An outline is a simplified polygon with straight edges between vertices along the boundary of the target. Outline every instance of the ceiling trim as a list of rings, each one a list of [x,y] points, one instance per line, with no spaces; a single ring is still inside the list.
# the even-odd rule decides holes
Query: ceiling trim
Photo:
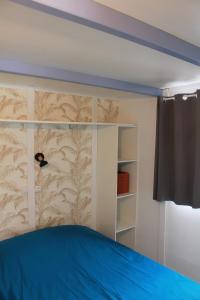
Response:
[[[194,45],[176,37],[166,32],[148,24],[107,7],[92,0],[62,0],[58,1],[48,0],[9,0],[11,1],[57,17],[75,22],[116,36],[150,48],[196,65],[200,66],[200,47]]]
[[[141,94],[145,95],[158,96],[162,95],[162,90],[158,88],[152,87],[130,82],[113,79],[109,78],[82,73],[51,67],[42,66],[25,63],[13,60],[4,60],[0,59],[0,72],[7,73],[29,76],[37,77],[55,80],[76,83],[86,85],[123,91]]]

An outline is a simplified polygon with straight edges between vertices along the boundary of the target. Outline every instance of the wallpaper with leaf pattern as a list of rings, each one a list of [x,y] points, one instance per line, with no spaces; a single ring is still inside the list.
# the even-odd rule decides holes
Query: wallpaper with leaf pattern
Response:
[[[35,187],[40,187],[35,190],[35,212],[28,212],[28,178],[27,165],[30,160],[27,151],[27,135],[29,135],[29,127],[24,128],[23,125],[4,124],[0,126],[0,239],[6,238],[31,230],[28,216],[32,213],[35,217],[36,228],[40,228],[48,226],[54,226],[60,224],[81,224],[90,226],[92,218],[92,128],[89,126],[72,126],[72,128],[67,125],[35,125],[34,142],[34,153],[39,152],[43,152],[49,164],[43,168],[39,168],[37,161],[33,167],[35,170]],[[35,109],[31,113],[36,120],[61,121],[67,121],[74,122],[78,121],[87,122],[95,121],[102,122],[117,122],[119,111],[119,107],[113,100],[51,92],[25,89],[0,88],[0,118],[7,119],[29,119],[28,107],[29,95],[33,93],[34,105],[31,105]],[[94,105],[96,113],[94,118],[93,112]]]
[[[77,121],[92,122],[92,97],[65,94],[49,92],[39,91],[35,91],[35,117],[37,120],[60,121],[68,121],[70,122]]]
[[[28,94],[25,89],[20,89],[4,88],[0,87],[0,118],[3,119],[27,119],[28,112],[28,108],[27,102]]]
[[[41,191],[36,194],[36,203],[37,227],[51,226],[61,224],[81,224],[90,225],[91,209],[91,185],[92,163],[92,134],[90,129],[84,127],[76,126],[71,129],[67,128],[57,127],[56,129],[49,126],[40,126],[37,130],[35,136],[35,152],[44,152],[49,163],[46,167],[40,168],[36,163],[36,185],[41,187]]]
[[[119,106],[114,100],[106,99],[97,99],[97,120],[98,122],[113,123],[117,123],[119,114]]]
[[[14,127],[6,125],[6,127],[1,125],[0,128],[0,239],[12,236],[23,232],[28,230],[29,226],[28,217],[28,206],[26,189],[27,183],[27,160],[26,129],[18,125]]]

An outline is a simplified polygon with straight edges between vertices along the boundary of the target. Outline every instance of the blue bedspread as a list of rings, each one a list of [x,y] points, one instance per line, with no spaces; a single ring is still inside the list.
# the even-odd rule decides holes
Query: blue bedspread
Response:
[[[115,242],[88,228],[79,226],[58,226],[60,227],[49,228],[30,233],[1,242],[0,243],[0,300],[102,300],[108,299],[125,300],[155,300],[159,299],[164,300],[200,300],[200,285],[125,247]]]

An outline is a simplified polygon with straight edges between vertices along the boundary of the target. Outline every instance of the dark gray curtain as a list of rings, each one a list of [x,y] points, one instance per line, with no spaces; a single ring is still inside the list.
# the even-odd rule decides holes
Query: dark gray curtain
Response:
[[[198,90],[196,94],[192,95],[182,94],[175,95],[174,99],[158,98],[157,113],[156,151],[155,156],[154,192],[154,199],[158,201],[172,201],[180,205],[188,205],[194,208],[200,208],[200,90]]]

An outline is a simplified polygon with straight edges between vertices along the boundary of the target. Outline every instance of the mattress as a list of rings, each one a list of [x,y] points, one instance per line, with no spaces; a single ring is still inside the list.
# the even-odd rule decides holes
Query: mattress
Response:
[[[30,233],[0,242],[0,300],[103,300],[107,299],[120,300],[155,300],[159,299],[166,300],[200,300],[200,285],[193,281],[120,244],[86,227],[69,225],[43,229]]]

